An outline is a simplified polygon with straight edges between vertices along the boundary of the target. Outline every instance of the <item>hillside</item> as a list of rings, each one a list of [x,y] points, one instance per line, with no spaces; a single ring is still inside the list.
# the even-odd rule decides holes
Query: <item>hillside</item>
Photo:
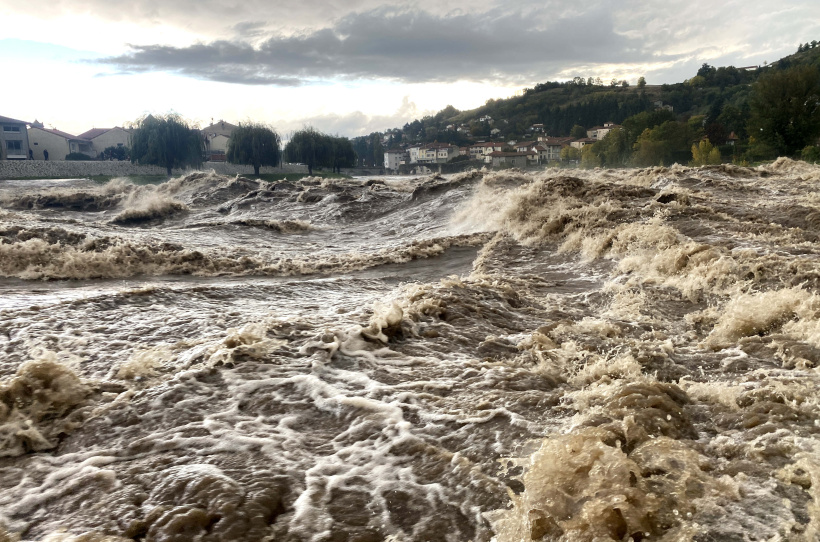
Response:
[[[433,115],[417,119],[400,127],[354,139],[354,147],[358,155],[376,160],[380,150],[406,144],[440,142],[463,146],[482,139],[503,141],[529,139],[543,126],[543,133],[554,137],[569,136],[575,127],[589,128],[611,122],[620,125],[633,116],[662,109],[671,110],[677,122],[685,122],[702,115],[700,132],[721,145],[733,134],[744,151],[748,149],[748,128],[751,115],[750,98],[756,83],[762,75],[785,71],[801,66],[820,68],[820,49],[815,42],[801,47],[799,51],[768,65],[738,68],[733,66],[716,67],[705,64],[688,80],[675,84],[630,86],[624,81],[612,81],[605,84],[599,80],[577,77],[567,82],[546,82],[524,90],[521,95],[505,99],[489,100],[482,106],[472,110],[460,111],[450,106]],[[640,134],[632,134],[633,145]],[[670,120],[660,115],[659,122]]]

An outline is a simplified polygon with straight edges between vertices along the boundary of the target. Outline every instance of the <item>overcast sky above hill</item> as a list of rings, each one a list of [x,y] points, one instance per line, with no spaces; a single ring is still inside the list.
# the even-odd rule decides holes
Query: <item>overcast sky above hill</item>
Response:
[[[105,0],[53,0],[41,9],[15,0],[0,0],[0,55],[4,60],[4,75],[26,84],[7,87],[0,114],[24,120],[38,119],[70,133],[125,123],[149,112],[162,113],[173,110],[204,126],[219,118],[234,122],[250,119],[270,122],[283,133],[309,123],[321,130],[352,136],[396,126],[451,104],[460,109],[474,108],[490,98],[508,97],[523,88],[547,80],[566,80],[575,76],[626,79],[634,83],[642,74],[650,84],[678,82],[693,76],[701,64],[747,66],[772,61],[795,51],[798,43],[820,38],[820,3],[815,0],[781,1],[740,1],[668,0],[663,3],[638,0],[478,2],[459,1],[383,3],[377,0],[284,0],[274,4],[266,0],[246,0],[234,6],[212,0],[134,0],[128,3]]]

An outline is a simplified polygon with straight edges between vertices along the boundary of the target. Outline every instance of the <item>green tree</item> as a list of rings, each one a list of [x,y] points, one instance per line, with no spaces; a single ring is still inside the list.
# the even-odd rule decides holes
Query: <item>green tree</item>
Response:
[[[693,144],[691,148],[692,158],[691,164],[696,166],[721,164],[721,155],[719,149],[713,146],[709,140],[710,139],[702,139],[699,143]]]
[[[201,165],[204,151],[204,139],[202,133],[177,114],[165,115],[149,115],[140,119],[133,125],[131,161],[141,164],[149,164],[165,167],[169,176],[172,174],[172,168],[190,167],[197,167]]]
[[[586,129],[582,126],[577,124],[572,127],[570,132],[570,136],[576,139],[586,138],[587,134]]]
[[[356,153],[354,150],[353,145],[350,139],[343,137],[336,136],[330,138],[330,144],[331,148],[329,164],[333,172],[341,173],[341,167],[351,167],[355,166],[356,158]]]
[[[632,142],[626,129],[618,127],[608,132],[601,141],[596,144],[600,146],[599,154],[603,160],[603,164],[608,167],[620,167],[628,165],[631,158],[632,146]]]
[[[812,163],[820,163],[820,147],[815,145],[806,146],[802,151],[801,156],[802,160]]]
[[[377,167],[384,163],[384,149],[381,142],[381,137],[377,135],[378,136],[374,136],[373,145],[373,165]]]
[[[123,146],[110,146],[105,148],[100,157],[103,160],[116,160],[121,161],[130,159],[130,148]]]
[[[637,83],[637,87],[640,89],[644,89],[646,86],[646,82],[645,77],[641,76],[638,80]]]
[[[560,157],[562,161],[566,162],[571,161],[575,161],[580,160],[581,156],[581,149],[574,147],[570,146],[566,146],[561,149]]]
[[[356,165],[357,154],[352,141],[344,137],[327,135],[310,127],[306,127],[292,135],[284,150],[285,159],[291,162],[305,163],[311,176],[315,167],[329,167],[335,172],[340,172],[341,167],[352,167]],[[357,138],[356,146],[363,155],[367,155],[368,149],[366,142],[361,138]],[[368,141],[374,142],[381,138],[381,134],[373,134]],[[375,154],[375,149],[371,148],[370,151]]]
[[[325,160],[325,155],[327,152],[326,145],[327,141],[324,135],[311,127],[306,127],[293,134],[290,140],[285,147],[284,152],[286,160],[290,162],[304,163],[308,168],[309,175],[313,175],[313,168],[322,164]]]
[[[268,126],[258,123],[242,123],[232,132],[227,151],[227,161],[236,164],[253,165],[255,175],[259,176],[261,166],[275,166],[279,164],[281,156],[280,138],[276,131]]]
[[[692,143],[699,138],[688,123],[673,121],[667,121],[652,129],[646,128],[638,138],[634,146],[635,153],[633,157],[634,163],[639,166],[647,166],[676,163],[685,163],[689,161]]]
[[[600,167],[602,164],[602,160],[599,153],[598,143],[584,146],[581,150],[581,156],[580,163],[581,167],[588,168]]]
[[[795,155],[807,145],[811,144],[820,134],[820,74],[816,66],[802,65],[779,71],[773,71],[760,77],[750,98],[751,114],[749,121],[749,130],[760,142],[768,144],[780,155]]]

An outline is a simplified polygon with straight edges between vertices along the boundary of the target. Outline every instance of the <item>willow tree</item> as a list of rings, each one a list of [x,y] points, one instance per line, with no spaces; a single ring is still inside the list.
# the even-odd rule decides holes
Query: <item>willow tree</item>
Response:
[[[331,146],[330,161],[330,165],[335,173],[341,173],[341,167],[354,167],[356,162],[356,154],[353,148],[352,142],[346,137],[335,136],[330,138]]]
[[[231,163],[250,165],[254,166],[254,175],[259,176],[261,166],[275,166],[279,164],[281,156],[280,137],[271,127],[258,123],[240,123],[231,135],[227,151],[227,161]]]
[[[199,167],[202,162],[204,150],[204,139],[202,133],[177,114],[159,115],[160,116],[149,115],[140,119],[133,125],[131,157],[131,161],[141,164],[156,165],[165,167],[169,176],[172,174],[172,168]]]
[[[293,134],[284,151],[285,159],[290,162],[297,162],[306,164],[312,176],[314,167],[330,167],[333,172],[340,172],[341,167],[354,167],[356,159],[356,154],[349,138],[325,134],[310,127],[307,127]]]
[[[292,135],[284,150],[286,159],[290,162],[304,163],[308,168],[309,175],[313,175],[313,168],[324,163],[326,150],[326,146],[325,135],[311,127],[305,127]]]

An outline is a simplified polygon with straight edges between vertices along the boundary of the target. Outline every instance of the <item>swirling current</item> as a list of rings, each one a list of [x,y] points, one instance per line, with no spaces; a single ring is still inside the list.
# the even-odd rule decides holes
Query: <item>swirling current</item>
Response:
[[[97,542],[147,541],[428,542],[617,541],[820,541],[820,167],[781,159],[757,168],[722,166],[610,170],[478,171],[443,177],[263,181],[198,172],[155,185],[137,185],[121,178],[102,185],[86,180],[0,181],[0,541]]]

